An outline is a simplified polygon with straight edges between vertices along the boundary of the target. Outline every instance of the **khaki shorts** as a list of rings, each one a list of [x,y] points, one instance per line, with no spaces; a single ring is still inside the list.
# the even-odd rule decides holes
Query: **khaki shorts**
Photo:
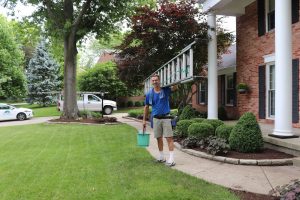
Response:
[[[161,136],[168,137],[173,137],[173,132],[171,124],[171,119],[161,119],[153,118],[153,122],[154,136],[156,138],[163,137]]]

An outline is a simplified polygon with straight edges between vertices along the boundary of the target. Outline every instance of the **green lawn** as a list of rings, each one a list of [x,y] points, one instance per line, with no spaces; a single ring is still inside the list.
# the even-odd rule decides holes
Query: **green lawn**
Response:
[[[19,105],[15,107],[18,107],[29,108],[33,110],[34,114],[34,117],[38,117],[55,116],[60,116],[61,114],[62,113],[57,110],[57,106],[55,105],[53,105],[49,107],[43,107],[36,104],[31,104],[33,105],[27,104],[23,105]]]
[[[136,130],[128,125],[98,126],[74,125],[51,125],[42,124],[13,127],[0,127],[0,192],[1,200],[26,199],[66,199],[125,200],[146,200],[151,199],[155,200],[184,199],[194,200],[238,199],[224,188],[206,182],[169,168],[161,164],[154,163],[153,159],[145,149],[136,146]]]

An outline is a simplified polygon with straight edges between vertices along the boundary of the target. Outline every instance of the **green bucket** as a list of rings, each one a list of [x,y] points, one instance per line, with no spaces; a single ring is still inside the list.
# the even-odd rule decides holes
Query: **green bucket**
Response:
[[[139,131],[137,135],[137,140],[138,146],[143,147],[148,147],[149,145],[150,134],[146,132],[140,131]]]

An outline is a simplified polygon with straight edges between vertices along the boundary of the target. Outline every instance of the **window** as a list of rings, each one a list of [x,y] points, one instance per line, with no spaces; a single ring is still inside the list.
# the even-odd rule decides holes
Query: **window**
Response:
[[[234,101],[234,87],[233,74],[229,75],[226,75],[226,90],[225,88],[226,92],[225,94],[226,100],[226,105],[233,105]]]
[[[98,98],[92,95],[88,95],[88,101],[97,101],[95,102],[100,101]]]
[[[207,82],[208,81],[205,80],[201,81],[199,85],[198,96],[198,104],[205,104],[206,102],[206,96]]]
[[[275,0],[266,0],[266,22],[267,30],[269,31],[274,29],[275,27]]]
[[[267,106],[268,104],[267,111],[267,116],[270,118],[274,118],[275,114],[275,65],[273,64],[269,64],[271,65],[267,65],[268,69],[267,74]]]

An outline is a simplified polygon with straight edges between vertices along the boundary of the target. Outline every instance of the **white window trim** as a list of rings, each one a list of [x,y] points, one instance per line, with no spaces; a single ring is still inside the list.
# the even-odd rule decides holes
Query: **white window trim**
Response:
[[[266,110],[265,108],[266,112],[266,119],[274,120],[275,119],[275,115],[273,116],[269,116],[269,91],[268,93],[269,89],[269,85],[270,77],[269,79],[270,67],[271,65],[275,65],[275,62],[268,62],[270,63],[266,63],[266,84],[265,82],[266,86]],[[276,87],[275,90],[276,92]]]
[[[264,63],[271,65],[273,65],[269,63],[274,63],[275,61],[275,53],[271,53],[273,54],[270,54],[263,56],[264,60]]]
[[[232,76],[233,79],[233,73],[229,73],[231,74],[225,74],[225,106],[232,107],[234,106],[232,102],[232,104],[228,104],[227,101],[227,87],[228,89],[227,85],[228,83],[227,78],[228,76]]]

